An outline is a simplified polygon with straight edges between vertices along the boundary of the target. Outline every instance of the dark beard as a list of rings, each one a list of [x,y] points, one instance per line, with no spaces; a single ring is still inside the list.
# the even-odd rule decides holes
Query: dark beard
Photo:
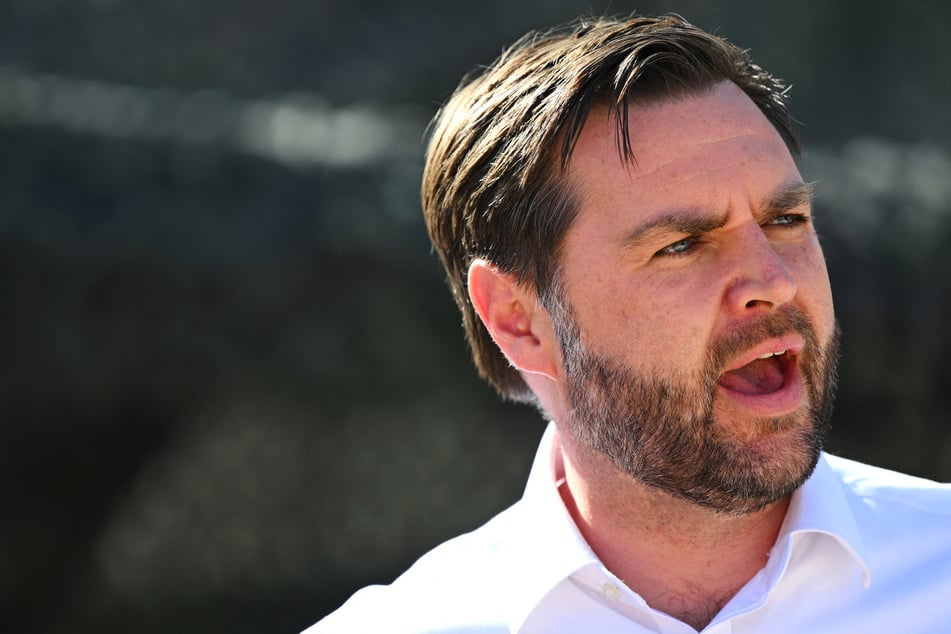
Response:
[[[836,388],[839,337],[838,328],[824,348],[820,347],[812,324],[801,310],[789,306],[765,315],[716,341],[701,372],[694,376],[641,376],[619,361],[598,356],[585,349],[575,319],[562,305],[553,313],[564,356],[570,409],[565,422],[570,433],[583,443],[605,456],[637,481],[698,505],[727,514],[749,514],[789,495],[805,482],[816,466],[828,427]],[[793,435],[774,447],[767,441],[757,450],[752,443],[729,437],[713,416],[718,381],[726,362],[765,339],[795,332],[805,337],[800,366],[808,397],[808,407],[782,417],[756,420],[762,438],[780,430]]]

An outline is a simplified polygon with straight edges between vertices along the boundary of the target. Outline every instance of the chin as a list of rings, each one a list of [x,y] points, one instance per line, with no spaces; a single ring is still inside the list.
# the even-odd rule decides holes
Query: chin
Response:
[[[762,423],[762,427],[769,428],[754,439],[725,443],[721,448],[720,463],[710,482],[710,506],[729,513],[747,513],[757,511],[790,495],[810,477],[818,462],[821,451],[821,440],[812,425],[797,421],[771,419]]]

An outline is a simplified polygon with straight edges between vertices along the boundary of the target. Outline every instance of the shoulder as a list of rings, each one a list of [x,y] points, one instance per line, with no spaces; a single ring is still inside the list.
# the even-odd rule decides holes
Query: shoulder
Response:
[[[919,513],[947,518],[951,516],[951,484],[939,482],[830,455],[825,455],[826,461],[842,483],[847,496],[855,500],[884,506],[893,511],[904,509],[911,513]]]
[[[936,560],[951,562],[951,484],[942,483],[827,455],[827,462],[840,481],[849,507],[871,557],[896,557],[905,561],[911,566],[916,559],[922,565],[933,568]],[[951,574],[951,565],[944,565],[945,579]]]
[[[839,458],[827,457],[827,462],[838,478],[858,536],[851,546],[857,550],[866,568],[866,589],[861,595],[861,601],[850,615],[852,619],[864,619],[868,626],[861,631],[945,631],[950,608],[947,600],[951,593],[951,485]]]
[[[511,561],[512,537],[519,509],[517,504],[474,531],[446,541],[425,554],[391,584],[369,586],[358,591],[340,608],[307,630],[303,634],[334,634],[374,632],[409,634],[462,632],[483,633],[508,632],[507,595],[506,585],[513,578]]]

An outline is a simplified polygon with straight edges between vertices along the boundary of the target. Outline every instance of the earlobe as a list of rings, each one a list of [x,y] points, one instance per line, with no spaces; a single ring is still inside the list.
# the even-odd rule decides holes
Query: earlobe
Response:
[[[478,258],[470,265],[468,273],[468,287],[470,300],[486,328],[500,349],[512,365],[523,372],[542,374],[554,379],[558,373],[553,334],[547,314],[539,304],[534,292],[517,283],[514,277],[503,273],[487,261]]]

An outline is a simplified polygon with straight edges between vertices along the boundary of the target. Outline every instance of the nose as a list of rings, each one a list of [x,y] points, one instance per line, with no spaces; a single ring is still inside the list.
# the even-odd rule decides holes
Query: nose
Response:
[[[792,300],[797,293],[797,283],[782,255],[769,240],[761,227],[753,221],[736,230],[742,232],[742,238],[735,243],[733,256],[734,268],[732,278],[726,292],[726,299],[729,309],[734,315],[742,317],[755,313],[774,309]]]

